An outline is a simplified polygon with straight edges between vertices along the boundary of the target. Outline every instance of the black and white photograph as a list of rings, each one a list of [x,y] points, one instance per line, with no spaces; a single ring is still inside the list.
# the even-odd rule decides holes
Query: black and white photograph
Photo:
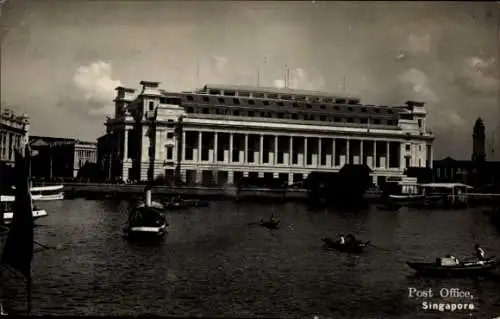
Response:
[[[0,316],[133,316],[237,318],[413,319],[500,318],[500,61],[500,1],[346,1],[2,0],[0,4],[0,86]]]

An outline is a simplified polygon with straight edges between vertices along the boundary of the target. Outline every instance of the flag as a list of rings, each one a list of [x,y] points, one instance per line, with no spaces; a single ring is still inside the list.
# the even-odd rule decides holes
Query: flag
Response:
[[[1,263],[15,270],[25,277],[27,281],[31,281],[31,266],[34,250],[34,224],[32,212],[32,207],[31,196],[29,188],[29,173],[30,151],[27,145],[24,158],[19,151],[15,151],[15,171],[16,177],[15,200],[13,213],[13,217],[2,254],[1,259]]]

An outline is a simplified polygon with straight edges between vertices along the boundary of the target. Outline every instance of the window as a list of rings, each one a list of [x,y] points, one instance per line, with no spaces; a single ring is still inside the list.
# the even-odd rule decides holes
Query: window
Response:
[[[347,108],[349,112],[352,112],[353,110],[353,108],[351,107],[349,107]]]
[[[423,124],[423,122],[420,118],[418,121],[418,127],[421,128],[422,128]]]
[[[354,122],[353,118],[347,118],[347,123],[353,123]]]
[[[322,109],[325,109],[326,108],[324,104],[320,105],[321,110]]]
[[[278,113],[278,118],[283,119],[284,117],[284,113]]]
[[[339,106],[334,106],[334,108],[336,111],[340,110]]]
[[[248,104],[253,105],[255,104],[255,101],[253,100],[248,100]]]
[[[326,116],[322,115],[320,117],[320,121],[326,121]]]
[[[224,104],[225,103],[225,99],[223,98],[218,98],[218,102],[221,104]]]
[[[264,98],[264,94],[262,93],[255,93],[252,95],[256,98]]]
[[[217,108],[216,110],[216,114],[223,115],[225,114],[225,110],[221,108]]]
[[[394,125],[397,123],[393,120],[388,120],[387,123],[387,125]]]
[[[334,122],[339,122],[342,120],[338,117],[334,117]]]
[[[240,112],[237,110],[236,109],[233,113],[233,115],[238,116],[240,115]]]
[[[168,99],[164,97],[161,97],[160,99],[160,103],[163,104],[168,104]]]
[[[203,98],[204,103],[205,102],[209,102],[209,97],[205,96]]]
[[[299,106],[297,102],[293,102],[293,104],[292,104],[294,108],[298,107]]]
[[[151,101],[149,103],[149,111],[153,111],[154,109],[154,103],[155,102]]]
[[[229,96],[235,96],[236,94],[236,92],[234,91],[226,91],[225,90],[224,95]]]
[[[187,107],[186,110],[187,113],[193,113],[193,107]]]
[[[361,124],[367,124],[368,123],[368,119],[366,118],[361,118],[360,121]]]
[[[220,95],[220,90],[215,90],[211,89],[213,90],[209,90],[209,94],[212,95]]]
[[[292,113],[291,116],[291,117],[293,120],[297,120],[298,119],[298,115],[296,113]]]
[[[172,132],[168,132],[167,134],[167,138],[170,139],[174,138],[174,133]]]
[[[387,113],[389,114],[393,114],[393,111],[392,110],[388,110]]]
[[[254,112],[252,111],[248,111],[247,113],[249,117],[253,117],[254,116]]]
[[[409,145],[411,144],[406,144],[405,147],[406,151],[410,151],[411,146]]]
[[[380,109],[375,109],[375,113],[380,113]]]
[[[209,114],[209,109],[207,108],[202,108],[202,113],[205,114]]]
[[[265,100],[264,102],[263,100],[263,104],[267,106],[269,105],[269,101]]]
[[[278,104],[278,106],[282,107],[285,105],[283,104],[285,103],[281,102],[276,103]]]
[[[173,151],[171,147],[168,147],[167,150],[167,160],[172,160],[173,156]]]
[[[361,109],[363,113],[366,113],[367,111],[367,109],[365,108],[363,108]]]
[[[306,104],[306,108],[310,109],[311,108],[312,108],[311,104]]]
[[[240,100],[238,98],[234,98],[233,101],[234,104],[236,105],[240,105]]]
[[[377,125],[380,125],[381,123],[380,119],[374,119],[373,123]]]
[[[249,97],[250,95],[250,93],[248,92],[240,92],[239,91],[238,96],[243,97]]]
[[[186,97],[188,101],[193,101],[194,100],[193,96],[189,95],[187,96]]]

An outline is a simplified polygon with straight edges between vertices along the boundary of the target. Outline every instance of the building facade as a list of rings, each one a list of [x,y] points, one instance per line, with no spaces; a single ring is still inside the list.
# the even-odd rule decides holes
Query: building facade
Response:
[[[160,90],[158,82],[141,81],[142,88],[136,96],[134,89],[118,87],[115,101],[115,116],[106,120],[107,138],[110,145],[108,152],[114,164],[113,172],[125,180],[144,180],[176,175],[189,184],[229,184],[242,177],[274,177],[292,183],[302,180],[312,171],[337,172],[347,163],[368,165],[373,171],[374,182],[392,176],[402,176],[406,167],[432,167],[432,144],[435,136],[426,128],[427,115],[423,102],[408,101],[405,105],[392,107],[361,104],[358,98],[336,96],[329,93],[300,90],[221,85],[208,85],[196,91],[176,93]]]
[[[19,149],[24,153],[24,148],[28,140],[30,127],[29,118],[25,115],[17,116],[11,109],[3,109],[0,114],[0,162],[9,166],[13,166],[15,161],[15,150]]]
[[[86,142],[75,139],[38,136],[30,136],[30,142],[31,148],[37,152],[32,159],[32,174],[34,177],[51,179],[54,178],[72,178],[77,177],[79,171],[86,163],[97,163],[97,146],[95,142]]]

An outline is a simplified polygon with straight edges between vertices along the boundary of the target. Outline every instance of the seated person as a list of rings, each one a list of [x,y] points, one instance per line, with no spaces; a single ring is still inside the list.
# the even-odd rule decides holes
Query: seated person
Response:
[[[475,245],[476,255],[479,260],[480,261],[484,261],[486,258],[486,254],[485,250],[481,248],[478,244]]]
[[[345,244],[345,239],[343,235],[341,235],[339,241],[340,244]]]
[[[346,237],[346,239],[348,242],[355,243],[356,241],[355,237],[351,234],[348,234]]]

